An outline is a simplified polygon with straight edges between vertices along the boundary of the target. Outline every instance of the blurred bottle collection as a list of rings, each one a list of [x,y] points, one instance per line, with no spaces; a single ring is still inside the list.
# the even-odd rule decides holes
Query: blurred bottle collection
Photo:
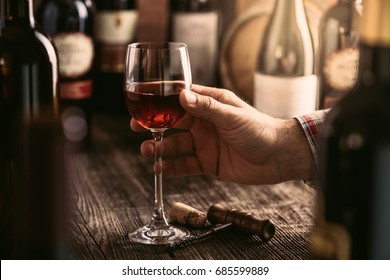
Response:
[[[180,41],[188,44],[194,83],[222,87],[218,71],[220,43],[227,25],[232,22],[232,14],[226,16],[232,1],[200,0],[161,0],[157,10],[140,18],[140,12],[153,5],[146,0],[39,0],[1,0],[0,40],[0,184],[1,236],[1,255],[13,258],[60,258],[58,251],[50,251],[61,232],[57,219],[67,214],[62,209],[68,182],[64,176],[67,166],[66,153],[83,150],[91,146],[91,126],[94,113],[127,114],[122,93],[126,45],[144,37]],[[388,21],[380,7],[389,12],[389,2],[384,0],[368,0],[371,13],[363,23],[368,26],[362,34],[357,31],[362,13],[362,0],[340,0],[324,12],[318,27],[318,49],[310,31],[304,0],[275,0],[275,4],[261,39],[254,76],[254,107],[277,117],[286,118],[324,108],[336,106],[355,87],[362,93],[377,87],[375,98],[365,100],[351,97],[344,100],[339,110],[348,112],[367,125],[356,130],[374,126],[368,116],[379,107],[383,109],[375,115],[383,128],[390,117],[385,112],[386,99],[383,94],[389,90],[389,68],[383,65],[389,61]],[[355,180],[349,182],[361,186],[362,192],[353,202],[356,208],[366,192],[373,199],[384,194],[388,196],[390,181],[382,171],[369,169],[379,173],[382,183],[376,185],[375,193],[367,190]],[[335,125],[336,136],[326,136],[329,146],[341,137],[350,137],[355,144],[366,137],[353,138],[344,126],[353,127],[357,121],[344,120],[342,113]],[[388,157],[371,160],[371,149],[363,156],[355,159],[366,164],[348,169],[361,174],[373,164],[389,163]],[[324,164],[329,167],[324,173],[330,178],[348,175],[334,171],[343,169],[330,161]],[[379,142],[386,147],[390,142],[388,134],[379,135],[370,130],[377,140],[371,148]],[[331,147],[327,152],[350,160],[356,156]],[[155,18],[159,25],[164,21],[167,28],[164,34],[151,34],[165,29],[148,26]],[[351,257],[381,256],[367,253],[364,248]],[[360,236],[352,234],[352,247],[362,241]],[[359,104],[364,101],[372,106],[360,110]],[[372,177],[362,178],[361,182],[372,184]],[[333,197],[325,191],[325,204]],[[327,211],[327,216],[334,221],[335,217]],[[360,230],[354,223],[351,231]],[[360,34],[366,40],[360,45]],[[141,33],[150,30],[149,37]],[[30,219],[23,219],[26,214]],[[372,225],[381,228],[377,223]]]
[[[62,104],[72,105],[68,115],[69,123],[79,120],[78,131],[69,131],[73,138],[81,138],[76,148],[88,144],[91,126],[91,111],[100,113],[127,114],[122,96],[123,72],[124,55],[127,44],[139,40],[167,40],[184,42],[188,45],[194,83],[212,86],[224,86],[221,81],[219,66],[221,41],[229,24],[233,23],[236,16],[234,9],[241,5],[232,0],[223,2],[216,0],[161,0],[157,6],[151,0],[86,0],[82,1],[36,0],[35,10],[38,23],[51,38],[56,46],[59,58],[68,61],[60,63],[60,82]],[[330,108],[354,86],[357,78],[359,59],[358,42],[358,26],[362,12],[362,0],[338,0],[324,12],[318,25],[318,38],[313,38],[307,17],[307,8],[304,0],[275,0],[266,28],[260,35],[261,43],[258,50],[253,89],[253,105],[260,110],[273,115],[284,118],[306,113],[316,109]],[[57,44],[63,44],[65,33],[74,36],[86,35],[90,43],[79,40],[64,40],[72,43],[72,48],[59,48]],[[72,97],[66,93],[65,88],[73,89]],[[261,6],[262,0],[252,2]],[[78,86],[78,94],[73,90]],[[65,55],[66,50],[72,56]]]

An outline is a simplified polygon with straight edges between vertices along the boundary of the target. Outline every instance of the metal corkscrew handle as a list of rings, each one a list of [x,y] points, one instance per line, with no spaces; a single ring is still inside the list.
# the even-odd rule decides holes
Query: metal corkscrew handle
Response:
[[[268,242],[274,236],[275,232],[275,227],[273,223],[268,220],[261,220],[253,216],[253,214],[241,210],[225,208],[219,204],[213,204],[209,209],[207,213],[207,220],[212,224],[227,224],[232,223],[240,232],[245,233],[251,235],[258,235],[263,242]]]

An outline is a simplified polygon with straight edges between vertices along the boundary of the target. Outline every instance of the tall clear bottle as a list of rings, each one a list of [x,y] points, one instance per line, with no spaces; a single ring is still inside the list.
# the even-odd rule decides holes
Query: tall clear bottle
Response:
[[[59,237],[64,231],[60,225],[64,222],[64,184],[63,180],[64,168],[64,152],[62,144],[62,132],[59,119],[58,98],[58,63],[55,49],[51,42],[37,26],[33,15],[32,0],[0,0],[1,21],[0,32],[0,236],[0,251],[1,259],[42,259],[61,258],[58,248]]]
[[[317,78],[314,72],[314,51],[313,44],[306,16],[304,5],[302,0],[277,0],[274,7],[271,17],[266,27],[258,55],[256,71],[254,75],[254,106],[261,111],[280,118],[286,118],[311,112],[316,109],[317,97]]]
[[[390,0],[370,0],[364,2],[364,10],[359,34],[360,46],[360,59],[358,81],[357,86],[336,104],[332,108],[322,129],[321,141],[322,147],[320,158],[320,180],[322,193],[320,203],[324,205],[319,215],[313,233],[313,247],[315,255],[320,258],[384,259],[390,259],[390,178],[389,174],[390,158],[390,36]]]
[[[217,65],[219,53],[218,50],[219,43],[220,15],[217,11],[212,9],[211,4],[211,0],[171,0],[171,40],[175,41],[179,41],[187,44],[191,62],[192,79],[194,83],[211,86],[216,86],[218,78],[217,75]]]
[[[336,5],[332,7],[325,13],[321,19],[319,30],[319,51],[318,64],[319,86],[319,108],[324,109],[331,107],[350,90],[356,83],[358,71],[359,54],[358,45],[358,26],[361,16],[362,11],[361,6],[361,0],[339,0]]]
[[[64,126],[64,131],[71,149],[78,150],[85,148],[90,144],[91,122],[91,105],[93,93],[94,50],[93,29],[94,25],[95,7],[91,0],[43,0],[39,3],[36,14],[37,21],[49,35],[53,41],[58,53],[59,61],[60,85],[60,103],[62,110],[62,118]]]
[[[125,56],[127,45],[135,40],[138,17],[135,0],[95,0],[97,10],[94,28],[94,34],[96,49],[96,68],[94,84],[94,106],[99,112],[114,113],[123,113],[127,115],[128,113],[122,94],[118,94],[122,92],[123,84],[123,77]]]

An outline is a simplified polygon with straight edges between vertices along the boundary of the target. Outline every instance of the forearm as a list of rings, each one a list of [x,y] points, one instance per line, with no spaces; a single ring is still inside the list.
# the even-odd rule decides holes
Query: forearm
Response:
[[[278,133],[279,151],[279,163],[281,170],[281,176],[286,179],[313,179],[317,177],[318,155],[320,130],[322,125],[329,110],[319,110],[310,114],[299,116],[295,118],[283,121]]]
[[[277,166],[282,180],[294,180],[311,179],[316,176],[316,161],[314,157],[304,131],[300,123],[296,118],[282,121],[277,133],[279,135],[278,140],[277,147],[279,147],[277,151]]]

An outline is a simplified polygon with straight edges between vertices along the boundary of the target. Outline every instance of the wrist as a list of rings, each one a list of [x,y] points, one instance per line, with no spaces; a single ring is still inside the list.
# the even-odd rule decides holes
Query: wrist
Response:
[[[279,147],[277,151],[278,155],[278,167],[281,175],[281,179],[285,181],[290,180],[304,180],[316,178],[316,166],[314,158],[311,151],[310,146],[303,130],[299,122],[295,118],[281,121],[280,125],[277,132],[278,137],[277,138],[278,144],[275,146]]]

